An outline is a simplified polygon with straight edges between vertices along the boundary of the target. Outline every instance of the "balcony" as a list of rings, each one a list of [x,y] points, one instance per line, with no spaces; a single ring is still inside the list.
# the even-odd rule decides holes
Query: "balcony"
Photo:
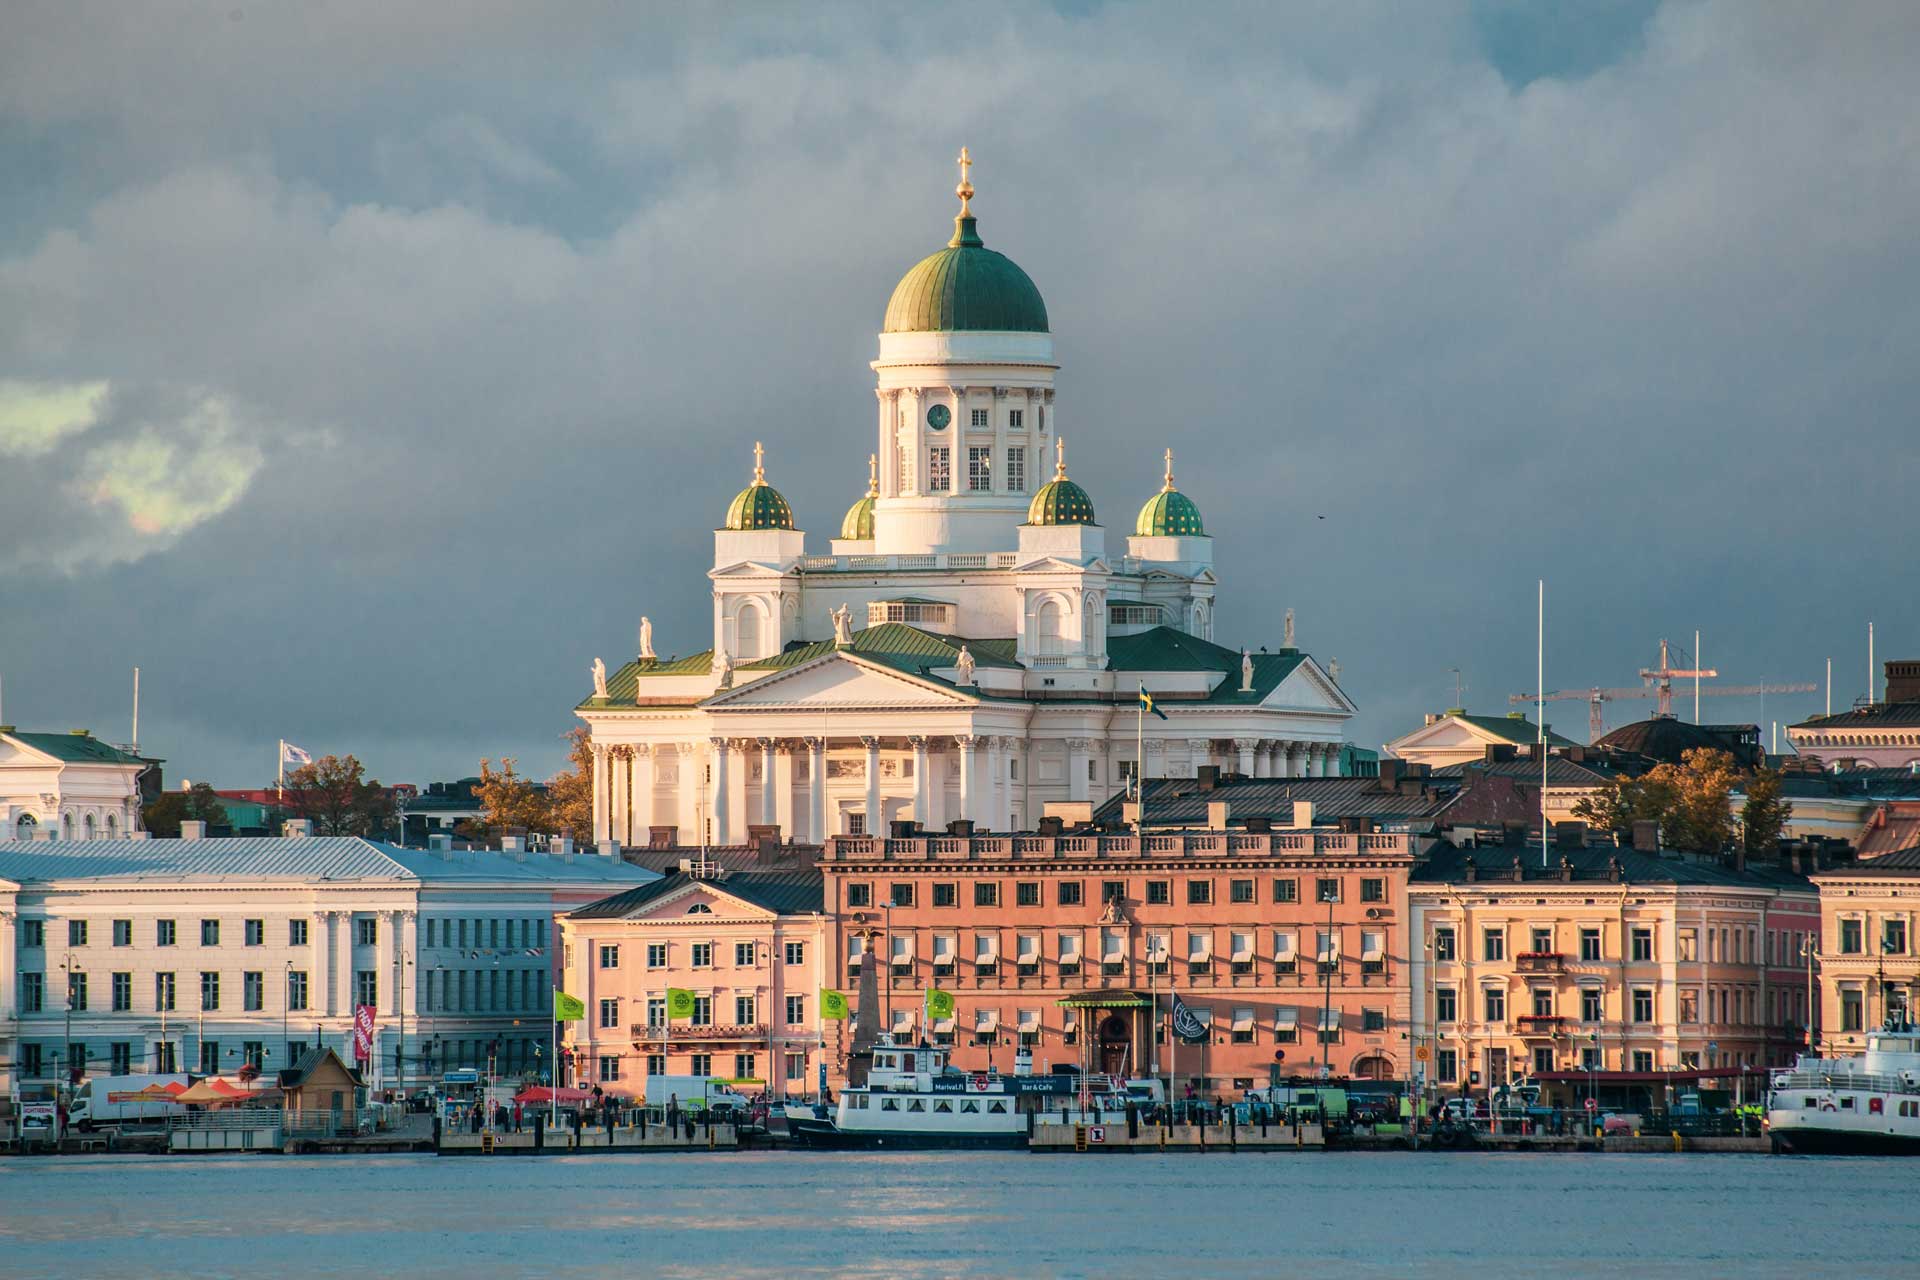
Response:
[[[1521,1036],[1528,1037],[1557,1036],[1565,1029],[1568,1019],[1558,1015],[1525,1014],[1515,1018]]]
[[[765,1024],[717,1024],[663,1027],[641,1023],[630,1025],[630,1034],[638,1047],[701,1041],[765,1041],[771,1029]]]
[[[1561,974],[1565,972],[1568,957],[1564,953],[1552,952],[1527,952],[1516,955],[1516,971],[1525,974]]]

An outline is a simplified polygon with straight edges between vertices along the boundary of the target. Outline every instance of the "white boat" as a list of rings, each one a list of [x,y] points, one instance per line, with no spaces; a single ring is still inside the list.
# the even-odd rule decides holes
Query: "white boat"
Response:
[[[898,1044],[884,1034],[875,1046],[867,1084],[844,1088],[832,1107],[789,1105],[785,1113],[791,1137],[802,1145],[833,1148],[910,1149],[1023,1148],[1028,1142],[1029,1115],[1057,1116],[1064,1108],[1070,1119],[1080,1116],[1081,1079],[1074,1075],[958,1071],[950,1066],[944,1046]],[[1129,1098],[1144,1106],[1157,1098],[1157,1081],[1111,1081],[1104,1077],[1088,1079],[1090,1106],[1100,1108],[1108,1122],[1123,1114]]]
[[[1804,1054],[1791,1070],[1775,1072],[1771,1078],[1767,1114],[1774,1151],[1801,1154],[1920,1154],[1920,1034],[1909,1021],[1890,1022],[1882,1029],[1869,1033],[1865,1055],[1828,1060]]]

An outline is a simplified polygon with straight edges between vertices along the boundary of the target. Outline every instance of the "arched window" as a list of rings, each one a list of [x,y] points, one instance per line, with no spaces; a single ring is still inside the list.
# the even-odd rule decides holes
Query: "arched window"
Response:
[[[95,837],[95,820],[92,814],[88,814],[83,816],[83,822],[82,826],[84,839],[91,840]]]
[[[110,814],[105,817],[105,834],[108,839],[112,839],[117,838],[118,833],[117,828],[117,821],[114,815]]]
[[[1034,652],[1043,656],[1058,655],[1062,650],[1063,611],[1057,602],[1048,599],[1040,605],[1035,614]]]
[[[21,840],[31,840],[38,823],[32,814],[21,814],[15,824],[16,837]]]
[[[60,839],[70,841],[72,837],[72,820],[70,814],[62,814],[59,821]]]
[[[750,602],[740,606],[736,619],[735,644],[736,658],[741,661],[753,661],[765,656],[762,650],[763,627],[760,610]]]
[[[704,914],[712,914],[712,910],[711,906],[705,903],[696,903],[688,907],[687,915]]]

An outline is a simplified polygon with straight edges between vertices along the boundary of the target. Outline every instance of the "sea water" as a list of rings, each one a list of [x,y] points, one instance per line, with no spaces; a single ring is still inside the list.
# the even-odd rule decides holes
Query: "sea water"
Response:
[[[1767,1276],[1871,1278],[1920,1274],[1920,1161],[1688,1155],[1362,1154],[848,1154],[777,1152],[510,1158],[63,1157],[0,1161],[0,1275],[30,1277],[317,1277],[370,1275],[418,1277],[933,1277],[1454,1276]]]

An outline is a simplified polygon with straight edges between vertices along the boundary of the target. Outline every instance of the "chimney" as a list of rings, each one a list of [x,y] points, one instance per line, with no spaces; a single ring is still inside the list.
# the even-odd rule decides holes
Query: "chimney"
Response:
[[[1403,774],[1405,762],[1397,758],[1385,758],[1379,761],[1378,777],[1383,789],[1390,791],[1394,790]]]
[[[1058,837],[1062,834],[1064,824],[1062,819],[1056,815],[1048,815],[1040,818],[1038,826],[1038,834],[1044,837]],[[910,828],[912,824],[907,824]]]
[[[1660,846],[1658,822],[1650,819],[1634,820],[1631,835],[1631,847],[1636,851],[1646,853],[1658,853]]]
[[[1292,827],[1296,829],[1308,829],[1314,826],[1314,803],[1310,800],[1296,800],[1293,803]]]
[[[599,842],[597,846],[597,852],[601,857],[617,860],[621,857],[621,845],[617,840],[606,839]],[[570,836],[566,841],[561,851],[563,858],[570,858],[574,850]]]
[[[1884,663],[1885,677],[1885,701],[1890,704],[1920,700],[1920,660],[1889,660]]]
[[[295,818],[286,820],[283,829],[284,838],[311,838],[313,834],[311,819]]]
[[[1215,800],[1207,802],[1207,828],[1211,831],[1221,831],[1227,828],[1231,810],[1230,804],[1224,800]]]
[[[206,838],[207,830],[207,822],[200,820],[183,820],[181,823],[180,840],[202,840]]]
[[[1478,877],[1478,871],[1475,859],[1470,855],[1463,860],[1463,879],[1468,882],[1476,882]]]
[[[1272,829],[1272,818],[1268,815],[1248,816],[1245,823],[1248,834],[1270,834]]]
[[[504,853],[517,853],[524,852],[526,843],[525,837],[517,835],[501,835],[500,840],[500,851]]]
[[[1201,765],[1196,769],[1197,789],[1203,792],[1212,791],[1217,787],[1220,773],[1218,766],[1212,765]]]
[[[435,855],[447,860],[451,860],[452,850],[452,834],[448,832],[429,832],[428,837],[428,850]]]
[[[975,825],[973,819],[953,819],[948,824],[948,831],[951,836],[962,838],[970,838],[973,834]]]
[[[1563,821],[1555,824],[1554,835],[1554,847],[1564,850],[1585,848],[1587,825],[1580,821]]]

